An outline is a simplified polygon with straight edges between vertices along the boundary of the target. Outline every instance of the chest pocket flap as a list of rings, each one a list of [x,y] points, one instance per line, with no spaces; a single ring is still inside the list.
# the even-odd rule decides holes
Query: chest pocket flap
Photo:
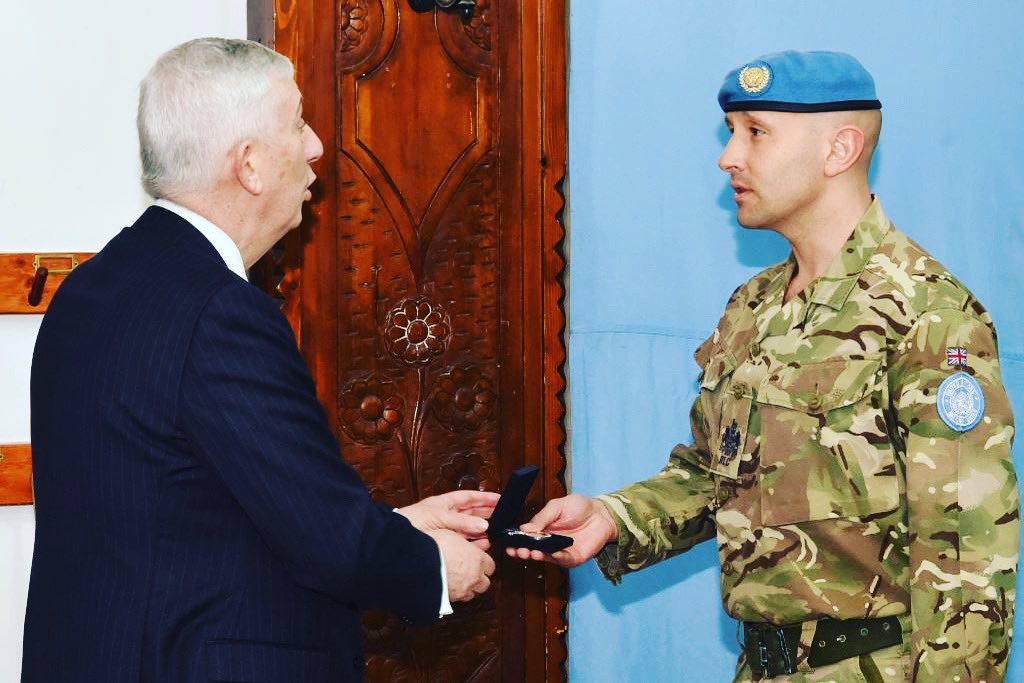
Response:
[[[770,375],[759,393],[758,401],[780,407],[816,414],[823,414],[835,409],[851,406],[876,389],[883,380],[880,357],[859,359],[841,358],[796,366],[787,366]]]
[[[761,462],[762,514],[765,525],[777,525],[844,517],[862,516],[895,509],[899,504],[899,488],[893,452],[883,413],[888,400],[881,356],[860,358],[841,358],[783,368],[770,375],[759,389],[756,399],[761,423]]]

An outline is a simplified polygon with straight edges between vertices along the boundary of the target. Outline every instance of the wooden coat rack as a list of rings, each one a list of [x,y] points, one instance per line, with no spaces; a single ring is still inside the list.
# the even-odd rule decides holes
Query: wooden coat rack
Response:
[[[0,314],[40,314],[45,312],[56,290],[71,271],[94,254],[77,252],[73,253],[0,253]],[[31,482],[31,448],[29,444],[0,445],[0,505],[27,505],[33,502]]]
[[[31,483],[31,448],[29,444],[16,444],[14,445],[0,445],[0,505],[28,505],[33,503],[33,499]]]
[[[54,293],[66,277],[73,269],[93,255],[89,253],[0,253],[0,314],[37,314],[45,312]]]

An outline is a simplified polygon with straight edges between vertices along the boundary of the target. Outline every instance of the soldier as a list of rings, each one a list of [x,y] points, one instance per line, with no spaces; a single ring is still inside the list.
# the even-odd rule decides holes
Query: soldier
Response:
[[[535,551],[509,550],[510,555],[575,566],[596,555],[602,571],[612,582],[718,535],[723,603],[729,615],[742,622],[744,643],[734,680],[995,683],[1004,677],[1010,647],[1019,539],[1018,494],[1011,452],[1014,419],[1001,380],[995,330],[989,315],[977,299],[935,259],[893,226],[868,187],[868,169],[882,121],[872,78],[854,58],[837,52],[789,52],[764,56],[728,73],[718,97],[731,135],[718,164],[730,176],[740,225],[778,231],[793,247],[789,259],[758,274],[733,292],[715,332],[694,354],[701,371],[700,393],[690,413],[694,444],[675,446],[666,467],[651,478],[593,498],[574,494],[548,503],[523,530],[569,534],[576,544],[547,558]]]

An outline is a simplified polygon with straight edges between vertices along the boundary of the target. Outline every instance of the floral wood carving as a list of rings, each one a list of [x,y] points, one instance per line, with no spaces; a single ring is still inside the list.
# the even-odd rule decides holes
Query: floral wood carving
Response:
[[[469,38],[480,48],[486,50],[491,50],[491,28],[492,24],[491,15],[490,0],[477,0],[475,9],[471,19],[467,22],[464,22],[464,29]]]
[[[448,491],[456,489],[463,490],[497,491],[498,485],[493,468],[478,452],[456,453],[448,459],[441,467],[441,490]]]
[[[434,358],[444,353],[451,337],[451,323],[448,315],[443,307],[430,301],[427,297],[421,296],[405,300],[389,312],[385,325],[384,338],[389,353],[398,362],[411,367],[428,365]]]
[[[338,45],[341,52],[350,51],[361,44],[367,29],[367,7],[366,0],[341,0],[338,9]]]
[[[344,432],[356,442],[366,445],[374,445],[391,439],[404,418],[404,399],[399,395],[395,384],[373,377],[351,381],[343,390],[339,398],[340,425]]]
[[[434,415],[443,426],[454,432],[474,431],[479,428],[492,412],[496,398],[493,383],[478,366],[465,363],[453,368],[439,379],[433,398],[432,405]]]

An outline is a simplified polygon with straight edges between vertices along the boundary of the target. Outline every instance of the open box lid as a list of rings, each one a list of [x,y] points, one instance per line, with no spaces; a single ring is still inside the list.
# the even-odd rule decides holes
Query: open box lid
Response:
[[[499,500],[489,520],[489,535],[497,534],[518,526],[517,521],[521,515],[527,497],[538,472],[538,467],[534,465],[527,465],[512,472],[503,490]]]

